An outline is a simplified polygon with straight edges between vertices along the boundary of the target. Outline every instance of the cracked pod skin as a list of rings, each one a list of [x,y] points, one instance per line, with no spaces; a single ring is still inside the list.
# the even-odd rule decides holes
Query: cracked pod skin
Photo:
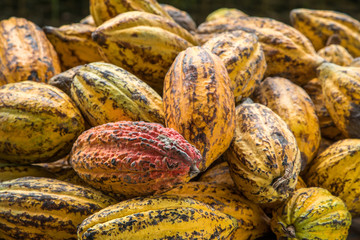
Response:
[[[193,146],[188,143],[179,133],[170,128],[164,128],[161,124],[141,122],[119,121],[121,122],[110,123],[98,126],[85,131],[77,140],[73,146],[70,159],[71,165],[81,178],[90,185],[95,188],[109,193],[113,193],[122,199],[159,193],[166,191],[177,185],[188,181],[199,173],[198,166],[203,164],[200,152]]]
[[[220,33],[230,31],[242,30],[250,33],[254,33],[258,38],[264,52],[267,64],[267,68],[265,73],[265,77],[270,77],[274,76],[287,78],[297,84],[303,85],[316,76],[316,69],[324,60],[316,52],[310,41],[302,34],[294,28],[281,22],[269,18],[253,17],[240,17],[236,18],[222,18],[199,25],[197,32],[198,39],[203,43]]]
[[[165,196],[152,196],[145,198],[136,198],[121,202],[100,211],[85,219],[78,229],[78,240],[99,240],[103,239],[112,240],[122,239],[135,240],[183,239],[213,239],[226,240],[229,236],[237,227],[237,220],[230,216],[215,209],[204,203],[191,198],[169,195]]]
[[[360,138],[360,68],[356,67],[344,67],[329,63],[323,63],[318,69],[318,78],[321,84],[326,107],[337,128],[339,129],[346,138]]]
[[[262,209],[257,205],[248,200],[244,197],[240,195],[229,186],[225,186],[220,184],[203,182],[189,182],[178,186],[163,194],[166,195],[173,195],[192,198],[205,203],[209,205],[215,209],[231,216],[238,220],[238,227],[228,239],[235,240],[254,240],[264,235],[270,231],[268,223],[266,221],[268,218]]]
[[[221,59],[214,54],[204,48],[198,47],[191,47],[179,54],[165,77],[163,99],[164,103],[165,119],[166,126],[174,129],[181,134],[202,153],[206,165],[199,167],[202,172],[207,168],[219,157],[225,152],[233,138],[235,126],[235,105],[233,93],[230,80],[226,69]]]
[[[244,31],[233,31],[231,32],[221,34],[207,41],[202,47],[208,49],[213,53],[221,58],[227,70],[233,86],[235,101],[238,102],[242,99],[250,96],[259,85],[264,75],[267,66],[264,53],[260,44],[255,34],[248,33]]]
[[[61,66],[57,54],[41,28],[36,25],[32,22],[22,18],[11,17],[11,18],[0,21],[0,86],[7,84],[29,80],[39,82],[46,82],[53,76],[61,72]]]
[[[302,164],[301,170],[304,170],[307,165],[310,164],[314,157],[316,157],[320,144],[321,137],[319,121],[315,111],[315,107],[308,94],[302,88],[285,78],[275,77],[271,78],[269,77],[264,80],[254,94],[254,100],[268,107],[282,118],[286,122],[296,139],[301,155],[301,160]]]
[[[342,199],[346,204],[348,209],[353,217],[360,216],[360,139],[343,139],[331,145],[318,156],[313,162],[306,174],[305,179],[308,185],[327,189],[329,191],[334,195]]]
[[[25,81],[21,82],[8,84],[0,87],[0,162],[24,164],[55,161],[67,155],[76,139],[85,129],[83,117],[70,97],[56,87],[47,84],[30,81]]]
[[[353,57],[360,57],[360,22],[346,14],[329,10],[315,10],[300,8],[299,9],[295,9],[290,12],[290,18],[292,25],[306,36],[312,43],[316,50],[318,50],[326,46],[327,41],[334,35],[338,35],[340,41],[339,45],[343,46]]]
[[[103,55],[107,61],[123,68],[132,73],[147,83],[159,93],[162,93],[164,77],[179,52],[198,43],[192,35],[173,21],[163,17],[149,13],[135,11],[121,14],[100,25],[92,34],[93,39],[97,42],[101,49]]]
[[[115,17],[120,14],[127,12],[134,11],[138,11],[150,13],[162,16],[170,20],[173,20],[170,16],[159,4],[156,0],[113,0],[109,1],[99,0],[90,0],[90,12],[97,27],[106,21]]]
[[[44,33],[45,31],[47,37],[54,47],[59,57],[61,64],[63,70],[67,70],[74,67],[88,63],[102,61],[103,59],[100,54],[98,48],[98,44],[92,39],[91,35],[93,31],[97,28],[88,24],[72,23],[74,24],[65,25],[58,27],[47,26],[43,27]]]
[[[41,177],[24,177],[0,183],[0,239],[33,239],[56,240],[76,240],[77,228],[85,218],[104,208],[116,203],[116,201],[100,192],[88,187],[84,187],[53,179]]]
[[[330,192],[325,189],[319,188],[302,188],[294,192],[294,193],[277,211],[273,212],[273,217],[271,221],[271,228],[277,236],[277,239],[302,240],[314,239],[323,240],[345,240],[348,234],[348,230],[351,224],[351,216],[344,203],[340,198],[333,196]]]
[[[73,77],[70,92],[73,99],[91,126],[96,126],[110,122],[123,121],[138,121],[155,122],[163,124],[164,120],[163,102],[161,97],[150,87],[145,83],[129,72],[112,64],[100,62],[95,62],[83,66],[78,69]]]
[[[249,104],[244,103],[238,106],[236,110],[236,122],[235,137],[225,155],[226,159],[229,164],[230,172],[236,186],[241,193],[250,200],[259,204],[268,204],[281,202],[286,200],[294,190],[297,183],[301,165],[301,161],[300,152],[293,134],[290,130],[285,122],[275,113],[270,109],[263,105],[257,103]]]

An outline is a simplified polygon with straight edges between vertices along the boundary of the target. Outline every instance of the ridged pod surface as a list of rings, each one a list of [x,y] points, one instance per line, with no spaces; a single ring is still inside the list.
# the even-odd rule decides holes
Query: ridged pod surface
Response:
[[[321,137],[319,121],[316,114],[314,105],[309,96],[302,88],[285,78],[275,77],[271,78],[269,77],[262,82],[254,95],[254,100],[268,107],[282,118],[286,123],[296,138],[297,144],[301,154],[301,170],[304,170],[306,165],[308,165],[316,155],[320,144]]]
[[[184,197],[189,197],[207,204],[215,209],[231,216],[238,220],[238,227],[228,239],[239,240],[254,240],[270,231],[267,221],[267,216],[259,206],[241,196],[230,187],[219,184],[200,182],[189,182],[179,186],[163,194],[166,195],[174,195]]]
[[[251,17],[240,17],[236,18],[220,18],[216,20],[204,23],[199,26],[197,31],[198,37],[203,43],[218,34],[223,32],[241,30],[256,34],[265,54],[267,65],[265,76],[275,76],[287,78],[300,85],[304,84],[316,76],[316,69],[324,60],[316,52],[310,41],[296,29],[281,22],[269,18]]]
[[[99,44],[102,52],[109,62],[119,66],[134,74],[147,83],[158,92],[162,94],[162,89],[164,78],[169,68],[178,54],[187,48],[197,44],[197,42],[193,36],[174,22],[166,18],[148,13],[135,11],[121,14],[115,17],[98,27],[92,35],[93,39]]]
[[[226,69],[221,59],[204,48],[198,47],[191,47],[179,54],[172,65],[167,74],[164,81],[164,92],[163,96],[166,126],[174,129],[184,136],[185,139],[194,145],[200,150],[205,161],[205,165],[200,167],[201,171],[205,170],[213,162],[225,152],[233,138],[235,126],[235,105],[233,93],[230,80]]]
[[[353,217],[360,216],[360,139],[344,139],[333,144],[318,156],[313,162],[306,175],[305,179],[308,185],[324,188],[330,191],[334,195],[342,199],[346,204],[348,209]]]
[[[208,205],[199,201],[190,198],[175,196],[153,196],[146,198],[137,198],[124,201],[104,209],[85,219],[78,229],[78,240],[98,240],[106,238],[107,240],[126,239],[131,240],[184,239],[214,239],[225,240],[237,227],[237,223],[236,219],[232,217],[214,209]]]
[[[351,224],[351,216],[344,203],[341,199],[332,195],[326,189],[318,188],[301,188],[294,193],[283,205],[283,206],[273,213],[273,217],[271,221],[271,228],[280,240],[282,236],[286,239],[297,240],[317,239],[320,240],[345,240],[348,234],[348,230]]]
[[[52,177],[56,177],[52,173],[48,171],[44,168],[39,166],[27,165],[16,165],[0,164],[0,182],[7,181],[13,179],[29,176],[38,177],[47,177],[51,178]]]
[[[304,85],[303,88],[308,94],[314,104],[316,114],[318,118],[321,132],[321,136],[324,137],[331,139],[338,139],[343,138],[341,131],[336,127],[334,122],[330,116],[330,115],[327,109],[326,110],[325,101],[322,89],[321,84],[318,79],[319,78],[314,78]]]
[[[231,178],[229,166],[227,162],[223,162],[221,163],[216,165],[208,169],[202,174],[198,180],[200,182],[223,184],[233,187],[235,189],[234,181]]]
[[[137,11],[146,12],[162,16],[172,21],[172,19],[164,9],[160,6],[156,0],[113,0],[109,1],[97,0],[90,0],[90,12],[97,26],[101,25],[104,22],[119,15],[119,14],[131,11]]]
[[[329,10],[314,10],[301,8],[299,9],[295,9],[290,12],[290,18],[292,25],[306,36],[313,44],[316,50],[318,50],[326,46],[327,40],[335,34],[339,36],[340,40],[340,45],[347,49],[348,52],[354,57],[360,57],[360,22],[346,14]]]
[[[21,239],[72,240],[76,240],[77,226],[88,216],[106,207],[116,203],[115,200],[93,189],[75,185],[54,179],[33,177],[24,177],[0,183],[0,238],[4,239]]]
[[[225,17],[226,18],[235,18],[239,17],[248,16],[247,14],[235,8],[221,8],[212,12],[207,16],[205,21],[207,22],[210,21]]]
[[[48,83],[49,84],[58,88],[64,92],[69,96],[71,96],[70,90],[71,88],[71,84],[73,80],[73,77],[77,71],[82,67],[80,66],[76,66],[78,67],[71,68],[56,75],[51,78]]]
[[[112,64],[99,62],[83,65],[74,75],[70,91],[73,99],[92,127],[110,122],[123,121],[140,121],[155,122],[164,124],[164,118],[163,103],[162,99],[152,88],[132,74],[125,70]]]
[[[42,29],[30,21],[23,18],[10,17],[11,18],[0,21],[0,85],[28,80],[40,82],[47,82],[52,76],[61,72],[60,62],[56,53],[53,47],[42,30]]]
[[[342,132],[345,137],[350,138],[360,138],[360,68],[356,67],[344,67],[329,63],[324,63],[319,68],[318,78],[321,84],[326,107],[337,128]]]
[[[322,48],[317,52],[319,56],[320,56],[327,61],[341,66],[348,66],[352,63],[353,59],[353,58],[345,48],[340,45],[334,44],[332,44],[323,48]]]
[[[186,12],[174,7],[174,6],[166,4],[160,4],[163,9],[170,15],[172,19],[182,27],[188,31],[191,32],[195,32],[196,30],[196,24],[190,15]]]
[[[119,121],[121,122],[109,123],[95,127],[86,131],[78,138],[73,147],[70,161],[72,166],[79,176],[89,184],[94,187],[103,191],[117,194],[121,198],[128,198],[147,195],[166,191],[177,185],[188,181],[199,173],[198,166],[202,164],[202,159],[199,151],[193,146],[188,143],[179,133],[172,129],[163,127],[159,124],[153,123]]]
[[[226,158],[229,164],[231,175],[238,189],[250,200],[256,203],[270,203],[278,201],[285,201],[294,190],[300,170],[301,162],[300,152],[297,145],[295,137],[286,124],[279,116],[270,109],[263,105],[256,103],[251,104],[243,103],[236,108],[236,122],[235,137],[229,148],[225,153]]]
[[[97,28],[88,24],[72,23],[74,24],[64,25],[59,27],[45,26],[43,29],[47,37],[50,41],[54,47],[59,57],[63,70],[65,70],[81,65],[92,62],[102,61],[103,59],[98,51],[99,45],[93,40],[91,35],[93,31]]]
[[[235,99],[238,103],[243,98],[249,97],[260,83],[264,75],[267,66],[264,53],[260,44],[255,34],[248,33],[244,31],[234,31],[226,33],[220,34],[206,42],[202,47],[207,49],[216,55],[219,56],[224,63],[227,70],[233,86]]]
[[[24,164],[39,162],[47,162],[60,159],[70,152],[73,143],[84,129],[84,120],[74,102],[63,92],[57,88],[47,84],[30,81],[25,81],[21,82],[8,84],[0,87],[0,162],[4,162]]]

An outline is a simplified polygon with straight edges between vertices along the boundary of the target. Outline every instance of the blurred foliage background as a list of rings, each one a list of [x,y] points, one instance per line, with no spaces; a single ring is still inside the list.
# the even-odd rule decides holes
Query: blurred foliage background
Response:
[[[346,13],[360,21],[360,0],[267,0],[175,0],[159,0],[160,3],[167,3],[186,11],[193,17],[197,24],[203,22],[207,15],[211,12],[221,7],[236,8],[252,16],[270,17],[289,24],[289,13],[291,9],[303,7],[313,9],[327,9],[334,10]],[[49,25],[54,26],[59,26],[65,24],[76,22],[89,14],[89,0],[0,0],[0,19],[5,19],[12,16],[23,17],[32,21],[41,26]]]

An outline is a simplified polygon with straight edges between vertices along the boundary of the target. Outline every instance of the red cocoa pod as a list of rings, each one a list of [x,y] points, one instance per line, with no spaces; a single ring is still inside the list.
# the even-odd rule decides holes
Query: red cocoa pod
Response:
[[[97,126],[82,133],[78,138],[73,146],[70,158],[70,163],[79,176],[86,182],[93,187],[100,190],[117,195],[121,199],[129,198],[164,192],[180,184],[187,182],[199,173],[198,165],[202,164],[202,157],[199,150],[189,143],[177,132],[171,128],[166,128],[159,124],[143,122],[119,121],[120,122],[109,123]]]

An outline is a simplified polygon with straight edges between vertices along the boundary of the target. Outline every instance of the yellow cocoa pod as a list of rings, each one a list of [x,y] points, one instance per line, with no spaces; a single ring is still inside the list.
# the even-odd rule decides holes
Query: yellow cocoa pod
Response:
[[[95,62],[83,66],[76,72],[70,89],[72,98],[75,102],[91,126],[95,126],[111,122],[122,121],[140,121],[155,122],[164,124],[164,115],[162,98],[151,88],[144,82],[125,70],[112,64],[100,62]]]
[[[0,164],[0,182],[7,181],[13,179],[30,176],[37,177],[47,177],[52,178],[50,177],[55,177],[55,175],[48,171],[43,167],[30,165],[18,165]]]
[[[136,198],[121,202],[106,208],[92,215],[83,221],[78,230],[78,240],[98,240],[106,238],[108,240],[124,239],[133,240],[180,239],[213,239],[215,235],[217,239],[224,240],[237,228],[237,220],[230,216],[215,209],[204,203],[191,198],[176,196],[167,196],[153,196],[145,198]]]
[[[206,49],[199,47],[191,47],[179,54],[165,77],[164,86],[164,100],[165,122],[166,126],[174,129],[184,136],[184,138],[199,149],[205,161],[205,166],[201,166],[200,170],[204,171],[208,167],[219,157],[225,152],[233,138],[235,126],[235,105],[233,93],[230,80],[226,69],[220,58]]]
[[[229,148],[224,154],[229,164],[231,175],[238,189],[250,200],[256,203],[269,203],[286,200],[294,190],[300,170],[301,161],[300,152],[293,134],[290,130],[285,122],[275,113],[270,109],[263,105],[257,103],[253,104],[243,103],[236,108],[236,122],[235,137]]]
[[[48,84],[29,81],[24,81],[5,85],[0,87],[0,162],[4,162],[24,164],[54,161],[67,155],[76,139],[84,130],[84,120],[79,110],[69,96],[57,88]]]
[[[324,137],[331,139],[338,139],[344,138],[340,130],[336,127],[334,122],[330,116],[330,115],[327,109],[326,110],[325,102],[322,90],[321,84],[318,79],[319,78],[315,78],[313,79],[303,86],[304,90],[308,93],[315,107],[315,111],[318,118],[321,132],[321,136]]]
[[[174,6],[167,4],[160,4],[163,9],[172,17],[175,22],[185,29],[190,32],[195,32],[196,30],[196,24],[190,15],[186,12],[174,7]]]
[[[36,239],[53,240],[76,239],[77,227],[88,216],[106,207],[116,203],[115,200],[91,188],[79,186],[54,179],[39,177],[24,177],[0,183],[0,238],[5,239]]]
[[[69,96],[71,96],[70,89],[71,89],[71,85],[73,81],[73,78],[75,74],[82,66],[81,64],[80,66],[74,67],[60,73],[54,76],[49,80],[48,84],[49,84],[58,88],[64,92]]]
[[[235,8],[221,8],[214,11],[207,16],[205,21],[210,21],[225,17],[226,18],[235,18],[244,16],[248,16],[247,14]]]
[[[65,25],[58,27],[45,26],[43,29],[47,37],[55,48],[55,49],[58,54],[63,70],[66,70],[84,64],[103,60],[98,50],[98,44],[92,39],[91,35],[93,31],[97,28],[88,24],[87,24],[73,23],[75,24]]]
[[[284,238],[289,239],[307,239],[330,240],[345,240],[348,234],[348,230],[351,224],[351,216],[344,203],[340,198],[333,196],[330,192],[325,189],[319,188],[303,188],[296,191],[277,211],[273,213],[273,217],[271,221],[271,227],[278,239]]]
[[[332,44],[323,48],[318,51],[318,55],[325,59],[326,61],[342,66],[349,66],[352,62],[353,58],[344,47],[343,47],[340,45]]]
[[[193,36],[174,22],[160,16],[148,13],[140,12],[128,12],[119,15],[98,27],[91,37],[98,43],[104,55],[108,61],[123,68],[132,73],[147,83],[159,93],[162,93],[163,83],[165,75],[176,57],[178,53],[197,43]]]
[[[334,143],[335,143],[334,140],[330,139],[329,139],[322,137],[321,140],[319,150],[317,156],[318,156],[330,146]]]
[[[275,77],[273,78],[266,78],[261,84],[255,93],[254,96],[255,101],[265,105],[281,117],[285,121],[296,138],[297,144],[301,153],[301,170],[304,170],[307,164],[309,164],[316,155],[319,147],[321,138],[319,122],[316,114],[314,106],[308,94],[300,87],[285,78]]]
[[[290,18],[292,25],[306,36],[313,44],[316,50],[318,50],[326,46],[327,40],[335,34],[340,38],[340,45],[344,47],[353,57],[360,57],[360,22],[346,14],[329,10],[314,10],[301,8],[299,9],[295,9],[290,12]]]
[[[93,25],[91,26],[96,26],[95,24],[94,17],[93,19],[92,15],[89,15],[87,16],[82,19],[81,19],[79,23],[84,24]]]
[[[233,187],[231,188],[235,188],[234,182],[231,177],[230,172],[229,166],[227,162],[223,162],[221,163],[216,165],[206,170],[197,181],[209,183],[223,184]]]
[[[232,83],[234,90],[234,96],[237,103],[243,98],[249,97],[260,83],[264,75],[267,66],[264,53],[260,44],[255,34],[248,33],[244,31],[232,31],[232,32],[220,34],[206,42],[202,47],[208,49],[213,53],[220,57],[224,63]]]
[[[355,57],[349,66],[354,67],[360,67],[360,57],[357,57],[356,59]]]
[[[234,217],[238,222],[238,229],[233,233],[229,239],[238,240],[252,240],[264,235],[269,231],[268,218],[260,207],[240,195],[229,187],[218,184],[202,182],[188,182],[177,187],[163,194],[166,195],[174,195],[184,197],[189,197],[205,203],[217,210]]]
[[[298,179],[298,181],[295,187],[295,191],[296,190],[303,188],[306,188],[307,186],[303,179],[299,176]]]
[[[19,82],[29,80],[39,82],[46,82],[53,76],[61,72],[60,63],[57,54],[41,28],[40,28],[32,22],[22,18],[11,17],[11,18],[0,21],[0,86],[10,83]]]
[[[324,63],[319,68],[318,78],[321,83],[326,107],[335,124],[345,137],[350,138],[360,138],[360,68],[354,67],[344,67],[329,63]]]
[[[119,14],[131,11],[137,11],[146,12],[162,16],[172,21],[172,19],[164,9],[160,6],[156,0],[114,0],[110,1],[96,0],[90,0],[90,12],[93,18],[96,25],[97,26],[101,25],[104,22],[119,15]]]
[[[236,18],[220,18],[213,21],[203,23],[198,27],[197,36],[203,43],[218,34],[223,32],[241,30],[256,34],[265,54],[267,65],[265,76],[277,76],[286,78],[300,85],[304,84],[316,76],[316,68],[325,60],[316,54],[316,52],[310,41],[302,34],[294,28],[278,21],[269,18],[251,17],[240,17]]]
[[[334,195],[342,199],[346,204],[353,217],[360,216],[360,139],[344,139],[333,144],[324,151],[314,160],[307,173],[305,179],[308,185],[324,188],[330,191]]]

